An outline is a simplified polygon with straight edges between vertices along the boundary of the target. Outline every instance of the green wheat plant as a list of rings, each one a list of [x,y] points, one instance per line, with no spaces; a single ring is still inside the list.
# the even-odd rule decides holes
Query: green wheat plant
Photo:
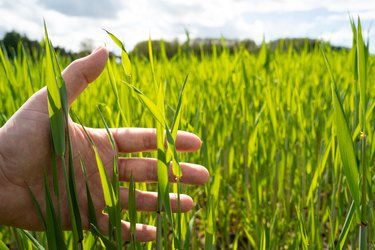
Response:
[[[106,212],[110,217],[110,235],[104,235],[98,230],[88,181],[83,191],[87,197],[91,226],[89,231],[82,231],[75,203],[74,177],[70,173],[68,132],[65,127],[67,113],[64,86],[60,73],[73,59],[55,52],[48,38],[45,39],[43,53],[38,53],[20,44],[10,56],[4,46],[0,46],[0,125],[4,124],[33,93],[48,83],[54,155],[57,163],[66,154],[66,191],[71,194],[69,206],[73,228],[72,232],[62,231],[59,222],[59,207],[49,202],[51,196],[57,196],[61,191],[52,179],[45,192],[46,207],[39,207],[47,212],[42,220],[46,228],[44,232],[35,232],[0,226],[0,249],[81,249],[358,249],[371,249],[375,247],[374,193],[375,131],[374,113],[375,105],[375,56],[369,52],[369,42],[364,38],[363,23],[350,19],[349,31],[353,33],[352,49],[335,49],[324,43],[320,46],[311,46],[307,40],[297,47],[294,40],[282,39],[276,43],[263,42],[255,52],[249,51],[245,45],[229,49],[224,38],[208,50],[202,44],[200,52],[192,50],[189,44],[181,45],[173,56],[169,56],[166,42],[149,40],[143,44],[148,52],[146,56],[127,50],[119,38],[108,31],[104,31],[120,49],[119,57],[111,56],[102,75],[82,93],[72,105],[70,115],[77,123],[93,128],[106,127],[111,142],[110,127],[141,127],[156,128],[158,150],[154,152],[124,153],[118,157],[150,157],[157,159],[158,182],[154,183],[122,182],[118,180],[116,161],[116,145],[112,143],[114,155],[113,177],[104,171],[100,171],[101,183],[105,190]],[[182,162],[198,163],[206,167],[211,177],[207,184],[200,186],[183,185]],[[193,153],[176,153],[175,142],[178,128],[197,134],[203,142],[200,150]],[[137,212],[136,190],[158,192],[158,212]],[[191,212],[181,213],[178,201],[176,214],[171,212],[170,192],[190,195],[196,203]],[[157,226],[157,242],[139,243],[134,231],[137,223]],[[123,187],[129,190],[128,210],[122,211],[118,205],[118,189]],[[122,241],[118,223],[122,220],[129,220],[131,236],[129,242]],[[169,170],[177,177],[172,184],[168,182]],[[86,169],[85,162],[81,161],[81,167],[84,177]],[[97,156],[97,165],[101,170],[101,158]],[[97,146],[91,143],[93,152]]]
[[[360,161],[357,158],[351,134],[349,127],[338,92],[335,79],[330,69],[329,63],[325,54],[323,53],[324,58],[331,77],[331,83],[332,95],[335,117],[336,130],[341,158],[343,163],[343,170],[346,177],[351,195],[353,198],[353,202],[349,210],[345,225],[338,242],[337,246],[338,250],[343,248],[342,244],[345,240],[349,227],[346,225],[351,223],[355,214],[357,214],[357,219],[359,226],[359,249],[367,249],[368,241],[367,235],[368,213],[368,187],[371,184],[367,182],[368,176],[366,150],[366,129],[367,117],[366,113],[367,109],[366,94],[367,90],[366,85],[367,63],[368,53],[368,44],[366,45],[363,40],[361,23],[358,17],[357,27],[352,18],[351,23],[353,31],[353,46],[354,84],[359,86],[355,88],[359,93],[359,102],[357,107],[359,118],[359,124],[353,124],[358,126],[360,133]],[[357,162],[361,165],[359,169]],[[354,208],[355,212],[352,211]]]

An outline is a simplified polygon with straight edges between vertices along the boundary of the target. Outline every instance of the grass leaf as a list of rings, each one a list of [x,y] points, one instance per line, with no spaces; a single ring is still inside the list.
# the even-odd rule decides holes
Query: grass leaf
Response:
[[[94,236],[98,237],[101,240],[105,247],[105,249],[111,250],[115,250],[117,249],[115,245],[103,235],[101,234],[95,225],[91,224],[90,225],[90,230]]]
[[[136,191],[132,173],[131,173],[129,185],[128,207],[130,222],[130,227],[131,243],[135,246],[134,244],[136,243],[136,198],[135,193]]]
[[[137,95],[137,96],[139,99],[151,113],[158,122],[164,127],[165,122],[164,117],[155,104],[145,95],[138,89],[133,85],[129,84],[127,84],[130,88],[134,90]]]
[[[360,97],[360,109],[359,116],[360,126],[362,130],[362,132],[365,132],[365,128],[366,122],[365,123],[366,113],[366,77],[367,67],[365,51],[364,40],[363,42],[361,23],[359,17],[358,20],[357,41],[357,67]]]
[[[61,100],[60,93],[60,85],[56,78],[56,74],[53,60],[54,58],[53,53],[54,53],[52,44],[50,43],[46,26],[44,22],[45,47],[46,53],[45,61],[46,59],[45,80],[45,84],[47,85],[48,101],[48,107],[50,119],[51,127],[52,139],[55,151],[57,156],[62,156],[65,152],[65,136],[64,119]]]
[[[94,143],[86,129],[77,115],[75,115],[76,120],[77,119],[81,126],[94,151],[98,169],[103,190],[104,197],[106,205],[110,207],[113,207],[116,202],[116,199],[113,188],[105,169],[96,147]],[[74,111],[70,113],[74,114]]]
[[[343,166],[343,170],[346,177],[350,192],[354,200],[356,210],[359,216],[360,208],[360,202],[359,179],[357,161],[354,149],[354,147],[347,120],[346,120],[341,102],[337,91],[335,79],[330,69],[330,66],[327,58],[323,50],[322,51],[327,68],[331,77],[331,82],[332,100],[334,108],[334,122],[336,129],[338,144]]]
[[[1,239],[0,241],[0,250],[9,250],[9,249],[6,245]]]
[[[90,223],[97,227],[98,226],[95,208],[93,202],[90,190],[89,181],[86,171],[86,168],[83,160],[81,157],[80,161],[82,170],[84,174],[85,180],[86,193],[88,205],[88,214]]]
[[[31,242],[34,247],[39,250],[43,250],[45,249],[28,231],[20,229],[20,230]]]
[[[350,227],[352,223],[355,209],[354,200],[351,205],[345,220],[344,225],[342,229],[336,244],[336,249],[339,250],[343,249],[344,247],[345,242],[350,230]]]
[[[46,175],[44,177],[44,187],[46,207],[46,219],[45,217],[46,225],[46,232],[48,241],[48,245],[49,249],[67,249],[67,248],[64,242],[63,232],[60,225],[59,221],[57,219],[55,211],[50,192],[49,191],[48,183]]]
[[[121,209],[121,205],[119,199],[119,181],[118,160],[117,147],[111,132],[100,108],[98,105],[98,111],[104,125],[110,142],[113,149],[113,172],[112,183],[108,183],[108,187],[112,189],[111,194],[111,198],[113,201],[113,205],[108,207],[108,212],[110,220],[110,223],[113,228],[114,232],[116,238],[117,248],[122,248],[122,232]]]
[[[124,71],[128,78],[131,78],[132,74],[132,68],[128,53],[127,53],[123,44],[115,35],[104,29],[104,30],[116,44],[122,51],[121,52],[121,59]]]

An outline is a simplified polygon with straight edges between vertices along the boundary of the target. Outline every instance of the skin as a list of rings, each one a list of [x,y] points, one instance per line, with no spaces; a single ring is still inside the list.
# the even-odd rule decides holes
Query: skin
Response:
[[[43,230],[43,224],[37,213],[29,192],[28,187],[32,190],[44,213],[45,202],[43,180],[46,172],[48,180],[52,180],[51,165],[51,143],[49,118],[47,104],[47,89],[43,88],[30,97],[0,130],[0,224],[32,230]],[[80,157],[84,160],[93,201],[97,216],[99,229],[106,234],[108,222],[108,216],[102,212],[105,204],[100,179],[94,152],[81,126],[69,120],[69,126],[72,142],[77,194],[83,227],[88,230],[89,226],[85,181],[80,164]],[[99,48],[90,55],[73,62],[62,73],[66,85],[69,105],[83,92],[86,87],[100,75],[106,64],[108,57],[108,52],[106,48]],[[154,129],[142,128],[118,128],[111,130],[119,153],[142,152],[156,150],[156,135]],[[120,158],[118,160],[120,181],[129,181],[131,174],[135,182],[157,182],[157,167],[155,159],[141,158]],[[108,174],[112,178],[113,150],[105,129],[86,128],[95,144]],[[183,183],[198,185],[207,182],[209,178],[209,172],[202,166],[189,163],[182,163]],[[60,200],[54,197],[55,208],[59,202],[61,208],[62,227],[67,230],[71,229],[68,205],[61,165],[59,163],[59,180]],[[176,143],[177,150],[183,152],[190,152],[198,150],[201,145],[201,140],[195,135],[187,132],[179,131],[177,136]],[[136,205],[138,211],[156,211],[157,205],[157,193],[136,190]],[[137,239],[141,241],[150,241],[156,239],[156,228],[148,225],[137,224]],[[193,207],[193,200],[187,195],[181,195],[181,209],[184,213]],[[120,199],[122,208],[127,210],[128,191],[125,187],[120,188]],[[123,221],[123,239],[128,241],[130,224]],[[177,200],[175,194],[171,194],[171,205],[173,210],[177,211]],[[169,176],[171,182],[175,179],[171,172]],[[52,181],[49,182],[52,191]]]

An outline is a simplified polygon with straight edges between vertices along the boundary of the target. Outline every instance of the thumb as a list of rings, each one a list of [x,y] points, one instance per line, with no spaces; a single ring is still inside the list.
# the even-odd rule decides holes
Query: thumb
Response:
[[[100,75],[104,68],[106,64],[108,57],[108,50],[103,47],[99,47],[93,52],[89,55],[83,58],[78,59],[73,62],[62,72],[62,76],[65,82],[67,93],[68,101],[68,105],[71,105],[76,98],[81,94],[86,87]]]

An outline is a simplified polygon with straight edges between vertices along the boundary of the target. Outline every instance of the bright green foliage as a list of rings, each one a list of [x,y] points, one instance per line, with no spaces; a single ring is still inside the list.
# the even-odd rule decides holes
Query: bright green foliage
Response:
[[[53,144],[52,151],[52,155],[53,167],[52,165],[54,191],[59,201],[59,195],[57,173],[57,161],[60,161],[63,171],[69,209],[74,241],[73,248],[77,249],[80,245],[83,239],[82,225],[75,182],[73,160],[73,155],[70,137],[70,133],[67,125],[69,121],[69,117],[67,93],[64,81],[62,77],[59,63],[51,42],[48,36],[46,25],[44,25],[46,58],[45,63],[45,82],[47,86],[48,106],[52,139]],[[52,210],[51,217],[55,216],[53,223],[49,225],[50,220],[46,217],[46,227],[53,226],[57,235],[62,234],[59,218],[60,220],[60,202],[57,206],[57,214],[54,214],[54,207],[53,203],[49,204],[46,201],[46,206],[50,206],[50,208],[46,207],[46,211]],[[45,185],[46,198],[49,196],[48,185]],[[66,151],[68,155],[68,167],[65,161]],[[68,146],[67,150],[65,147],[66,143]]]
[[[85,183],[87,199],[88,203],[88,211],[89,219],[90,223],[94,225],[96,228],[98,225],[97,220],[96,213],[92,198],[90,191],[90,187],[87,174],[86,171],[85,163],[84,163],[83,159],[80,159],[80,161],[83,173],[84,173],[86,183]]]
[[[306,250],[309,249],[309,240],[306,232],[306,228],[300,212],[300,208],[298,207],[296,207],[296,211],[298,220],[299,222],[299,226],[300,244],[302,245],[302,249]]]
[[[128,54],[125,49],[125,47],[121,41],[113,34],[105,30],[107,33],[116,44],[118,46],[119,46],[122,51],[121,52],[121,60],[123,67],[124,71],[128,78],[131,78],[132,74],[132,68],[130,60]]]
[[[8,250],[9,249],[4,242],[0,240],[0,250]]]
[[[331,86],[333,103],[334,111],[334,119],[335,123],[339,149],[343,164],[343,169],[348,182],[349,188],[354,200],[355,207],[359,214],[360,205],[360,201],[359,180],[357,161],[351,134],[349,128],[348,123],[345,117],[344,111],[336,88],[336,82],[330,70],[329,70],[332,80]],[[327,66],[327,68],[330,69],[326,56],[323,53]]]
[[[46,51],[45,64],[46,69],[44,75],[45,73],[45,84],[47,85],[48,95],[48,109],[50,118],[52,138],[53,144],[54,145],[53,149],[57,157],[62,157],[65,153],[65,138],[64,115],[64,111],[62,105],[62,99],[67,97],[61,97],[60,91],[64,88],[64,84],[61,75],[60,70],[54,57],[53,47],[49,39],[46,26],[45,24],[45,47]]]
[[[135,182],[134,184],[132,173],[131,176],[129,184],[129,189],[128,204],[130,223],[130,227],[131,243],[135,245],[136,239],[136,195]]]
[[[367,52],[369,44],[357,47],[357,26],[353,24],[355,36],[352,50],[335,50],[325,47],[325,51],[336,86],[335,87],[319,48],[297,52],[290,48],[285,50],[282,45],[273,50],[264,43],[259,54],[252,54],[242,48],[231,53],[228,49],[207,55],[180,52],[170,59],[151,54],[149,58],[131,57],[131,71],[125,62],[119,63],[112,57],[104,74],[87,89],[72,106],[83,124],[90,127],[104,127],[98,111],[95,107],[99,104],[109,126],[158,127],[158,152],[120,155],[124,157],[157,157],[159,162],[159,183],[134,183],[134,187],[141,190],[156,191],[163,189],[159,207],[165,206],[172,190],[190,194],[197,204],[190,213],[170,216],[167,206],[160,213],[122,213],[122,219],[160,226],[159,247],[172,246],[187,249],[279,249],[325,249],[358,248],[363,190],[362,145],[360,134],[366,129],[365,155],[367,186],[365,198],[368,248],[375,247],[374,184],[375,140],[374,108],[375,98],[375,57]],[[45,55],[10,59],[0,49],[0,124],[4,124],[29,96],[45,82],[41,67],[46,60]],[[211,175],[210,182],[202,186],[167,184],[168,163],[174,159],[178,162],[192,162],[206,166]],[[174,153],[176,127],[197,134],[203,140],[202,148],[196,153]],[[92,232],[84,235],[83,246],[117,248],[114,238],[104,237],[92,226]],[[11,248],[16,248],[16,235],[6,227],[0,227],[0,239]],[[43,247],[47,247],[46,233],[31,233]],[[156,242],[136,246],[146,249],[155,249]],[[63,57],[58,59],[62,69],[71,61]],[[64,233],[64,240],[73,239],[72,233]],[[364,58],[367,63],[366,70],[360,65]],[[366,78],[365,92],[361,83]],[[124,248],[133,248],[134,244],[127,244]],[[179,168],[173,172],[179,177]],[[131,72],[131,82],[126,72]],[[112,195],[109,187],[107,197]],[[187,73],[189,77],[184,85]]]
[[[107,239],[98,231],[97,226],[95,212],[93,207],[91,195],[88,195],[88,204],[90,220],[90,224],[92,229],[93,234],[101,239],[106,248],[113,248],[122,249],[122,235],[121,216],[121,212],[119,194],[119,182],[117,162],[117,148],[111,133],[110,132],[108,126],[100,109],[98,107],[99,114],[104,124],[108,134],[109,139],[112,145],[114,151],[113,156],[114,157],[113,162],[114,165],[113,170],[113,180],[111,181],[101,159],[97,148],[80,119],[76,114],[75,117],[79,122],[82,126],[82,128],[86,135],[88,140],[92,147],[94,152],[97,165],[102,186],[103,192],[106,208],[109,218],[109,223],[108,228],[110,233],[109,236],[110,240],[114,235],[114,240],[116,243],[116,248],[112,241]],[[89,193],[88,187],[88,183],[86,180],[86,192]],[[82,163],[84,169],[84,163]]]
[[[44,250],[45,248],[35,239],[31,233],[25,230],[20,230],[30,241],[35,248],[39,250]]]
[[[113,207],[116,202],[116,198],[114,194],[113,188],[110,181],[108,176],[104,168],[103,164],[101,160],[98,152],[95,146],[93,146],[98,167],[102,184],[105,202],[107,206],[112,207]]]

